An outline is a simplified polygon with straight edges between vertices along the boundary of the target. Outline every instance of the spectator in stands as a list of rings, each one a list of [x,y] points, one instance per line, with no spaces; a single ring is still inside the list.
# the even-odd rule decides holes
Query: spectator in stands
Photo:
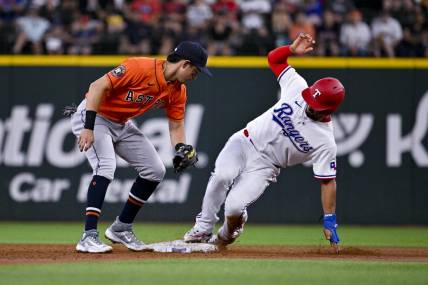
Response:
[[[164,55],[168,55],[180,41],[183,35],[184,31],[184,26],[178,17],[172,17],[166,16],[165,20],[161,24],[159,35],[161,35],[160,39],[159,46],[157,53]]]
[[[323,11],[322,4],[322,0],[307,0],[305,6],[305,13],[307,16],[308,21],[309,21],[316,26],[320,26],[322,22],[322,17]]]
[[[161,5],[160,1],[156,0],[133,0],[130,5],[130,9],[134,12],[138,14],[140,22],[141,21],[147,24],[153,24],[158,21],[161,15]]]
[[[46,6],[54,8],[58,7],[61,1],[62,0],[31,0],[31,6],[37,9],[41,9],[44,6]]]
[[[48,30],[50,26],[50,24],[47,19],[40,17],[37,9],[32,7],[29,11],[26,16],[18,18],[16,22],[19,32],[14,45],[13,49],[13,53],[17,54],[20,53],[28,42],[31,43],[31,46],[33,54],[42,54],[43,50],[42,41],[45,34]]]
[[[199,29],[193,26],[187,26],[187,30],[186,28],[183,32],[182,39],[184,41],[191,41],[198,42],[202,43],[206,41],[206,37],[205,32],[206,34],[206,29]]]
[[[52,19],[53,22],[58,24],[62,24],[67,32],[71,32],[71,26],[74,20],[74,18],[77,12],[78,12],[78,8],[77,1],[71,0],[61,0],[61,2],[58,8],[54,11],[48,11],[51,16],[47,16]],[[44,7],[41,11],[45,11]]]
[[[269,1],[263,0],[242,0],[239,2],[240,6],[241,16],[240,43],[238,48],[237,46],[237,53],[244,55],[265,55],[272,47],[272,38],[266,26],[266,22],[265,20],[267,16],[271,11],[271,6]]]
[[[312,38],[316,40],[316,32],[315,28],[313,24],[307,20],[307,18],[305,14],[301,12],[297,13],[295,21],[290,28],[289,33],[289,40],[294,41],[301,32],[308,34],[312,36]]]
[[[52,24],[61,22],[60,21],[57,16],[56,13],[61,1],[59,0],[32,0],[31,5],[35,8],[39,10],[39,15],[44,18],[46,18]]]
[[[374,56],[379,57],[384,54],[389,57],[395,57],[395,49],[396,47],[403,37],[402,29],[400,23],[395,19],[391,17],[387,11],[382,11],[379,17],[375,18],[372,24],[372,31],[374,42]]]
[[[45,48],[47,53],[50,54],[64,54],[65,50],[66,43],[70,41],[70,37],[65,31],[62,25],[54,25],[48,33],[46,34],[45,39]]]
[[[0,0],[0,53],[24,53],[28,52],[39,53],[82,53],[111,54],[118,53],[143,55],[147,54],[166,53],[180,40],[189,40],[203,42],[211,54],[224,55],[253,55],[264,54],[267,48],[289,44],[299,32],[306,32],[315,37],[318,44],[317,55],[330,56],[337,56],[340,49],[340,55],[349,56],[385,55],[394,56],[397,51],[399,56],[427,56],[428,37],[426,24],[428,17],[428,0],[385,0],[379,1],[361,0],[189,0]],[[23,36],[22,23],[18,24],[17,17],[25,18],[29,16],[28,7],[37,8],[39,17],[47,21],[48,26],[55,27],[44,37],[45,45],[35,44]],[[89,15],[90,22],[95,21],[97,28],[76,32],[77,15]],[[367,23],[396,31],[381,32],[374,40]],[[380,17],[373,21],[383,7],[391,16],[389,20],[382,22]],[[400,42],[397,20],[401,25],[405,37]]]
[[[162,6],[162,12],[163,16],[168,18],[169,19],[173,19],[174,21],[178,21],[182,25],[184,24],[186,11],[186,6],[187,0],[164,0],[164,2]]]
[[[355,6],[352,0],[326,0],[325,7],[328,10],[332,11],[335,16],[337,22],[342,22],[346,20],[347,16],[351,11],[355,10]]]
[[[339,41],[339,26],[335,19],[334,14],[330,10],[326,10],[323,14],[322,23],[319,27],[317,33],[317,46],[318,44],[317,51],[318,55],[325,56],[339,56],[340,52]]]
[[[348,15],[348,21],[341,26],[340,35],[340,42],[342,46],[341,51],[342,56],[367,56],[369,53],[369,46],[371,38],[370,27],[362,20],[362,16],[361,12],[357,10],[352,10]]]
[[[124,18],[119,12],[114,10],[111,6],[110,8],[108,8],[109,11],[105,17],[105,21],[102,36],[100,42],[100,50],[98,50],[98,53],[109,54],[115,54],[118,52],[120,40],[126,28],[126,24]]]
[[[231,26],[228,21],[227,15],[226,15],[221,12],[219,12],[214,18],[210,25],[208,29],[208,37],[209,41],[207,50],[210,55],[229,55],[234,54],[230,43],[231,36],[233,31]]]
[[[196,0],[188,7],[186,15],[187,19],[187,22],[190,27],[198,29],[204,29],[208,26],[208,22],[213,18],[213,14],[209,5],[203,0]]]
[[[414,23],[411,25],[404,28],[403,39],[400,43],[397,50],[397,55],[407,57],[422,57],[426,56],[428,47],[426,39],[428,35],[428,25],[425,20],[423,13],[419,9],[414,16]]]
[[[101,22],[95,19],[89,14],[81,14],[76,17],[72,24],[71,31],[72,39],[72,43],[68,51],[69,54],[79,54],[88,55],[92,53],[93,47],[100,39],[102,30],[102,26]]]
[[[392,17],[399,21],[403,28],[411,26],[413,24],[415,15],[415,5],[413,1],[414,0],[384,0],[383,3],[383,9],[389,12]]]
[[[5,23],[9,23],[14,21],[17,17],[23,14],[28,3],[28,0],[0,0],[0,19],[2,19]]]
[[[4,54],[11,53],[11,46],[13,46],[15,37],[15,31],[14,26],[8,23],[0,18],[0,54]]]
[[[218,0],[212,5],[212,9],[215,15],[216,14],[220,14],[224,15],[231,20],[230,18],[234,18],[237,16],[238,8],[239,8],[237,4],[234,0]]]
[[[289,15],[286,4],[283,2],[278,2],[274,7],[271,16],[271,28],[273,35],[276,48],[277,47],[290,44],[292,42],[289,37],[289,30],[292,24],[292,21]]]
[[[232,30],[231,42],[232,40],[233,42],[233,37],[238,33],[240,33],[241,27],[241,22],[240,22],[238,17],[239,11],[239,6],[236,2],[235,0],[218,0],[213,4],[212,4],[211,8],[215,16],[220,15],[226,19],[228,25]]]
[[[140,21],[140,17],[138,13],[131,11],[127,13],[126,23],[126,27],[125,31],[120,40],[119,53],[126,54],[151,54],[151,39],[154,30],[152,26],[147,24]]]
[[[274,48],[274,41],[266,28],[264,27],[257,29],[252,29],[244,34],[242,40],[240,47],[236,47],[236,49],[240,55],[265,55]]]
[[[240,8],[242,15],[242,27],[245,32],[249,32],[254,29],[256,30],[262,29],[266,27],[265,19],[266,15],[271,12],[271,6],[269,1],[263,0],[241,0],[240,4]]]

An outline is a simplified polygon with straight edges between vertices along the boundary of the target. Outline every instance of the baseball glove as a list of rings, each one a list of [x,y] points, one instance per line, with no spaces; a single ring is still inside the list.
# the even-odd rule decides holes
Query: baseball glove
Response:
[[[178,143],[175,147],[175,151],[176,149],[175,155],[173,159],[173,166],[176,174],[182,171],[190,166],[194,166],[198,160],[198,158],[197,154],[195,150],[191,145],[187,145],[182,143]]]

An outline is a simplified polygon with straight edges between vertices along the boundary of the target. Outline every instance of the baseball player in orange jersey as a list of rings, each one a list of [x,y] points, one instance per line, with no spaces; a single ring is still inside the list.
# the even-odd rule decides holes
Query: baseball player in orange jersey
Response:
[[[217,158],[214,171],[209,180],[203,201],[201,213],[197,215],[195,226],[184,235],[185,242],[209,242],[224,246],[233,243],[242,232],[248,217],[246,208],[260,197],[271,182],[275,182],[280,169],[306,162],[312,162],[314,176],[321,183],[321,202],[324,213],[323,220],[325,238],[330,241],[333,247],[338,250],[339,237],[336,230],[337,225],[335,212],[336,204],[336,144],[334,139],[331,115],[338,107],[345,97],[345,89],[339,80],[329,77],[318,80],[311,86],[288,64],[287,59],[292,54],[303,54],[312,50],[314,42],[309,34],[300,34],[296,40],[289,46],[280,47],[270,52],[268,56],[269,66],[276,76],[281,89],[281,95],[279,101],[265,112],[247,124],[245,128],[237,132],[230,138]],[[225,221],[216,235],[212,234],[215,223],[219,220],[217,214],[223,202],[225,205]]]
[[[134,235],[132,224],[139,210],[148,199],[165,175],[165,167],[151,142],[144,135],[130,120],[153,108],[165,108],[168,119],[171,143],[176,150],[173,162],[176,173],[197,162],[197,154],[193,147],[186,144],[184,126],[184,117],[186,101],[186,89],[184,82],[195,79],[199,72],[212,76],[206,67],[207,53],[198,43],[185,41],[179,44],[171,54],[164,60],[141,57],[128,58],[117,67],[91,84],[85,97],[71,117],[72,131],[77,136],[80,150],[84,152],[93,170],[93,178],[88,189],[87,198],[85,230],[76,247],[79,252],[99,253],[112,251],[112,247],[100,241],[97,229],[97,225],[108,185],[113,179],[116,166],[116,153],[137,170],[138,176],[130,191],[128,199],[121,213],[105,233],[106,238],[115,243],[121,243],[131,250],[136,251],[144,250],[144,243]]]

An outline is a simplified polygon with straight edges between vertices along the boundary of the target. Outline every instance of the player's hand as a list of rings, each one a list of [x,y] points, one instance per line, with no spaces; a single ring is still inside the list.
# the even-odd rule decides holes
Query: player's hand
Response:
[[[324,230],[323,230],[326,240],[330,241],[330,243],[336,253],[339,253],[339,248],[338,244],[340,241],[337,231],[338,224],[336,222],[336,215],[334,214],[325,214],[323,218],[323,224]]]
[[[78,145],[81,152],[83,151],[87,151],[92,145],[94,141],[94,134],[93,130],[87,129],[83,129],[80,134],[80,135],[78,139]]]
[[[191,145],[187,145],[182,143],[178,143],[175,147],[176,152],[175,155],[173,159],[173,166],[176,173],[178,173],[190,166],[194,166],[198,160],[198,158],[197,154],[195,150]]]
[[[290,46],[290,50],[294,53],[299,55],[307,53],[313,50],[313,46],[315,42],[310,34],[304,33],[299,33],[298,37],[294,41]]]

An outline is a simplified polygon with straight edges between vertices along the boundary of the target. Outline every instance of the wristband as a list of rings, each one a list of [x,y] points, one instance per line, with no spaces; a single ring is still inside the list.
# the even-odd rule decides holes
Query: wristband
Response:
[[[86,115],[84,127],[86,129],[93,130],[94,128],[96,116],[97,112],[92,110],[86,110]]]

